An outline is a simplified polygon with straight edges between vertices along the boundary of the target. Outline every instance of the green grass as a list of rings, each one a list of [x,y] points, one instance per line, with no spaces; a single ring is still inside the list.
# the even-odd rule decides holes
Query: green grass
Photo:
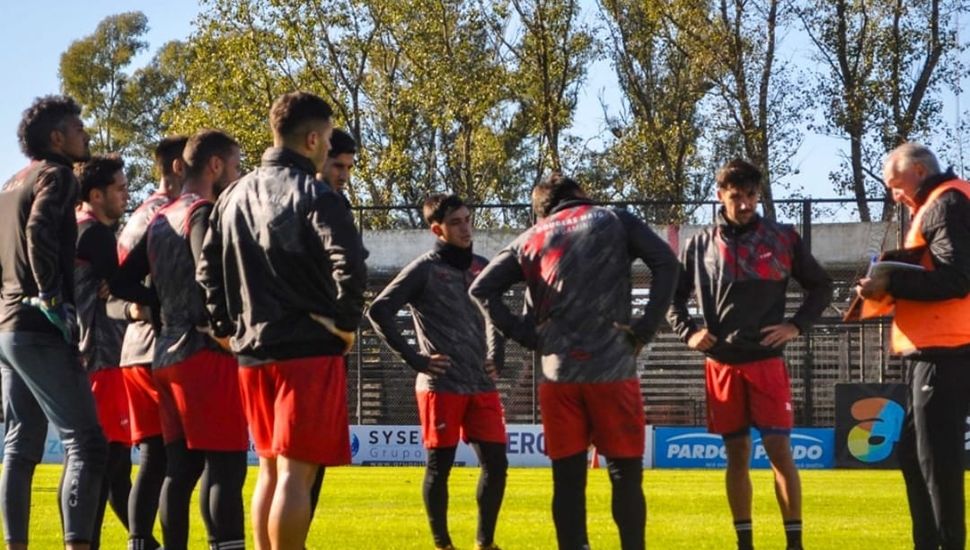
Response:
[[[327,473],[321,506],[311,527],[308,549],[431,549],[432,545],[421,502],[420,491],[423,470],[415,467],[390,468],[349,467],[332,469]],[[910,525],[901,475],[894,471],[828,471],[802,471],[805,500],[805,546],[811,549],[893,549],[908,547]],[[723,471],[647,470],[644,482],[648,505],[648,547],[655,549],[721,549],[734,547],[734,536],[723,492]],[[551,517],[551,472],[547,469],[511,469],[496,540],[505,549],[547,549],[556,547]],[[60,527],[54,495],[61,467],[44,465],[35,475],[31,538],[31,549],[60,549]],[[452,473],[450,522],[453,540],[462,549],[473,548],[475,529],[474,493],[478,470],[458,467]],[[599,550],[619,547],[609,508],[609,483],[604,469],[591,471],[588,490],[588,524],[592,548]],[[784,535],[768,471],[756,471],[752,473],[755,492],[755,541],[759,548],[783,548]],[[116,518],[109,511],[103,536],[105,550],[124,548],[126,537]],[[194,503],[190,548],[206,548],[205,533]],[[256,473],[251,467],[246,487],[247,505]]]

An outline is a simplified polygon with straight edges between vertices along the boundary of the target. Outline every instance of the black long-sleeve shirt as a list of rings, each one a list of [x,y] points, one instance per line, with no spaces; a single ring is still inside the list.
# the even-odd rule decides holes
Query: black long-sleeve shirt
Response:
[[[133,213],[118,237],[118,251],[119,263],[123,264],[131,251],[147,232],[150,223],[158,211],[172,201],[165,193],[154,193],[143,202]],[[131,320],[128,325],[125,333],[121,356],[121,366],[151,365],[154,354],[155,335],[151,322],[144,320]],[[151,287],[150,280],[145,280],[145,286]]]
[[[504,335],[540,352],[545,379],[557,382],[610,382],[630,379],[636,376],[635,348],[652,338],[669,304],[676,283],[677,261],[669,246],[643,222],[628,212],[599,207],[577,200],[561,204],[548,216],[520,236],[496,256],[472,285],[470,292]],[[653,274],[649,302],[642,317],[631,323],[631,263],[639,257]],[[526,281],[530,306],[524,315],[514,315],[503,301],[504,292],[518,281]],[[625,330],[629,325],[634,337]]]
[[[124,319],[124,302],[98,296],[100,287],[112,279],[118,268],[117,245],[113,228],[102,223],[91,215],[78,214],[78,234],[74,281],[78,324],[80,340],[79,347],[82,364],[88,372],[119,366],[126,323]]]
[[[706,354],[723,363],[743,363],[782,355],[784,347],[767,347],[760,344],[764,336],[761,331],[764,327],[785,322],[786,293],[789,279],[794,278],[807,291],[802,305],[788,321],[804,333],[816,322],[832,299],[832,280],[807,249],[795,229],[758,217],[745,226],[736,226],[725,221],[722,214],[718,224],[692,237],[684,248],[681,261],[683,268],[673,302],[668,313],[668,319],[675,332],[684,342],[701,327],[692,317],[686,304],[693,292],[701,309],[704,325],[718,341]]]
[[[0,234],[0,297],[0,332],[16,331],[39,332],[60,335],[59,330],[35,307],[23,305],[22,299],[29,297],[57,298],[67,303],[74,303],[73,271],[76,247],[77,228],[74,210],[79,191],[79,185],[71,169],[71,161],[64,157],[51,154],[41,160],[34,161],[6,182],[0,193],[0,220],[5,224]]]
[[[488,323],[467,293],[469,286],[489,261],[480,256],[472,256],[466,269],[443,257],[440,246],[409,263],[384,289],[372,304],[367,314],[375,329],[393,350],[399,354],[407,364],[419,372],[415,386],[419,390],[466,394],[494,391],[496,386],[487,375],[484,366],[486,359],[492,359],[500,370],[502,366],[504,340],[492,325]],[[414,349],[401,333],[396,320],[397,313],[407,304],[412,312],[419,350]],[[426,373],[429,357],[434,354],[445,354],[451,359],[451,366],[441,377]]]

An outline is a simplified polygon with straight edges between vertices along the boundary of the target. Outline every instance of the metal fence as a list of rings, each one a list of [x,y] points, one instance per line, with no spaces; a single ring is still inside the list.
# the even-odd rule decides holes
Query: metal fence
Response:
[[[796,423],[807,426],[834,425],[834,383],[854,381],[877,382],[904,381],[901,361],[888,353],[888,324],[884,321],[842,323],[841,314],[851,301],[853,285],[865,270],[865,263],[840,267],[828,270],[837,283],[833,303],[813,330],[790,343],[785,352],[792,383]],[[418,424],[414,393],[414,373],[382,342],[365,320],[358,332],[357,344],[348,359],[348,389],[351,421],[360,424]],[[705,422],[703,357],[680,342],[664,323],[653,342],[639,355],[638,367],[648,422],[657,425],[699,425]],[[541,421],[536,392],[540,372],[537,357],[512,341],[507,342],[505,368],[498,385],[509,423],[535,423]],[[779,220],[794,224],[810,247],[812,224],[830,222],[829,213],[855,204],[844,200],[777,201]],[[377,227],[404,227],[420,227],[416,209],[405,207],[356,208],[357,219],[363,233]],[[527,205],[482,205],[475,207],[476,225],[524,230],[533,222]],[[635,268],[632,310],[637,316],[648,295],[650,283],[648,270]],[[716,203],[691,203],[695,223],[710,223],[716,212]],[[403,333],[414,343],[414,330],[409,312],[402,310],[397,318]],[[369,282],[368,300],[374,297],[388,281],[387,274],[375,274]],[[506,298],[513,310],[521,310],[523,288],[514,288]],[[789,292],[788,308],[795,309],[801,303],[801,291],[794,282]],[[628,203],[617,205],[645,213],[658,205],[651,203]],[[881,236],[893,248],[899,234]]]

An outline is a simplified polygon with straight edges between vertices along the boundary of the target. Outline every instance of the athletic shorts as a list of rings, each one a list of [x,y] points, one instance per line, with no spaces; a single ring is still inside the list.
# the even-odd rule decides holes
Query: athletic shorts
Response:
[[[595,383],[566,383],[546,382],[539,385],[539,398],[545,442],[546,454],[554,460],[585,452],[591,443],[595,445],[599,454],[608,458],[631,458],[643,456],[645,444],[645,418],[643,402],[638,379],[631,379],[617,382]]]
[[[97,412],[97,416],[106,438],[109,443],[121,443],[130,446],[132,438],[131,434],[127,393],[121,369],[114,367],[109,367],[90,373],[89,378]]]
[[[240,395],[237,363],[232,356],[206,349],[202,349],[181,362],[153,370],[153,374],[160,397],[160,416],[163,438],[167,444],[184,438],[188,449],[215,451],[248,451],[248,433]]]
[[[349,464],[351,460],[346,391],[346,370],[343,356],[319,356],[280,361],[239,368],[239,378],[243,401],[257,455],[264,458],[283,456],[290,459],[329,466]]]
[[[423,442],[426,449],[456,447],[460,438],[466,442],[507,443],[503,406],[497,391],[472,394],[463,394],[429,391],[417,391],[416,395],[422,429]]]
[[[163,434],[159,413],[159,394],[154,381],[150,365],[133,365],[121,368],[128,396],[129,417],[131,429],[131,440],[133,444],[137,444],[146,439]]]
[[[706,376],[708,430],[712,433],[728,435],[746,434],[751,425],[763,432],[789,433],[793,425],[793,410],[789,378],[784,361],[780,357],[739,364],[724,364],[708,358],[705,365]]]

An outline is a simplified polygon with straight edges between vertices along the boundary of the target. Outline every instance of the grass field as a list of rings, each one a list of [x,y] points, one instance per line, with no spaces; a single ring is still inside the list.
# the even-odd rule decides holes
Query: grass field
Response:
[[[321,504],[311,528],[308,549],[428,549],[433,548],[420,499],[423,470],[416,467],[386,468],[348,467],[328,470]],[[860,471],[830,470],[801,472],[805,497],[805,547],[810,549],[883,550],[906,548],[910,527],[901,475],[895,471]],[[733,549],[734,537],[723,493],[722,471],[646,470],[644,484],[648,505],[647,546],[653,549]],[[551,517],[551,473],[549,469],[511,469],[496,540],[505,549],[548,549],[556,547]],[[55,495],[60,466],[42,465],[35,476],[30,548],[37,549],[60,549],[60,530]],[[460,549],[474,548],[476,468],[456,468],[452,474],[450,516],[451,536]],[[769,472],[756,470],[752,476],[755,490],[755,543],[761,549],[784,548],[784,536]],[[592,547],[597,550],[619,548],[609,508],[609,483],[605,470],[591,470],[588,491],[588,524]],[[126,537],[119,523],[109,510],[103,537],[105,550],[124,549]],[[207,548],[204,528],[194,507],[190,548]],[[247,505],[256,471],[251,467],[246,487]]]

